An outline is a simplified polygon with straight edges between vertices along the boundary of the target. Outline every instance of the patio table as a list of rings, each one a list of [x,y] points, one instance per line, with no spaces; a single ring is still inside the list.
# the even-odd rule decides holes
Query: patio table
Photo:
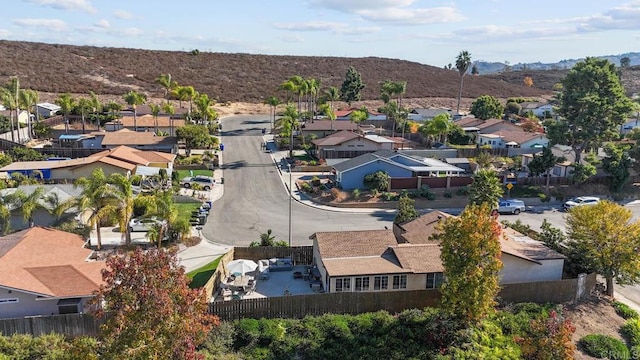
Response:
[[[249,287],[249,281],[253,279],[253,277],[252,276],[244,275],[245,276],[240,276],[235,278],[231,285],[236,288],[241,288],[245,289]]]

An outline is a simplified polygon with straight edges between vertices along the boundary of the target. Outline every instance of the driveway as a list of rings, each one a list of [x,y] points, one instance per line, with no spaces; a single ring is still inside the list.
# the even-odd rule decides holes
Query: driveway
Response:
[[[216,203],[202,232],[207,239],[216,243],[237,246],[245,246],[254,241],[259,241],[260,235],[270,229],[277,240],[289,241],[289,197],[270,154],[262,148],[262,128],[269,128],[269,115],[240,115],[226,117],[222,120],[223,124],[222,142],[224,146],[224,160],[222,165],[224,180],[224,195]],[[310,235],[319,231],[335,231],[381,229],[385,227],[391,228],[394,214],[388,211],[382,211],[371,213],[350,213],[330,211],[314,208],[293,200],[292,204],[292,245],[311,245]]]

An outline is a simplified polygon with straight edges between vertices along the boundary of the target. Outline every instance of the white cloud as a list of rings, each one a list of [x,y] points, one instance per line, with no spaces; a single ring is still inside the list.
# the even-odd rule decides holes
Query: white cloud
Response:
[[[347,26],[344,24],[331,22],[309,21],[311,22],[297,23],[289,23],[291,24],[278,23],[274,24],[274,27],[281,30],[304,31],[331,31],[342,28]]]
[[[301,36],[297,34],[294,34],[292,35],[281,37],[281,40],[288,43],[300,43],[304,42],[304,38]]]
[[[133,18],[133,14],[130,13],[130,12],[123,10],[117,10],[113,13],[116,18],[123,19],[131,19]]]
[[[141,29],[133,27],[129,27],[131,28],[126,28],[115,30],[114,29],[111,33],[118,36],[135,37],[141,36],[144,33]]]
[[[358,27],[354,28],[345,28],[337,29],[336,32],[340,34],[347,35],[365,35],[379,32],[382,29],[379,27]]]
[[[61,20],[57,19],[35,19],[27,18],[25,19],[17,19],[13,20],[13,23],[20,26],[45,28],[41,30],[49,30],[58,32],[67,31],[67,26],[65,22]]]
[[[0,37],[6,38],[10,36],[11,34],[12,33],[8,30],[4,29],[0,29]]]
[[[47,6],[57,9],[64,10],[78,10],[93,14],[97,11],[92,5],[89,0],[27,0],[28,2],[40,5]]]
[[[388,8],[383,11],[371,10],[363,10],[358,13],[366,20],[377,22],[388,22],[403,25],[430,24],[456,22],[464,20],[464,16],[458,12],[458,10],[452,7],[437,7],[439,8],[420,9]]]
[[[108,20],[104,19],[102,19],[100,20],[94,24],[94,26],[100,28],[104,29],[108,29],[112,27],[111,26]]]
[[[584,31],[613,30],[637,30],[640,23],[640,2],[636,1],[634,2],[625,4],[619,7],[616,7],[603,13],[587,18],[580,22],[579,30]]]
[[[405,7],[409,6],[415,2],[415,0],[347,0],[349,1],[341,0],[311,0],[310,2],[312,5],[348,13],[357,13],[361,11],[378,11],[380,10],[398,7]]]

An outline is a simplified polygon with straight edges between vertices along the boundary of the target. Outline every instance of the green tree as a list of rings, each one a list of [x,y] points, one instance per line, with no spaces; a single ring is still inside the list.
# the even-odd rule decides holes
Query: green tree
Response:
[[[190,289],[183,268],[178,262],[175,250],[152,249],[146,251],[138,248],[134,251],[107,259],[107,269],[103,271],[103,283],[92,303],[99,309],[95,313],[98,318],[107,315],[100,332],[102,356],[108,359],[197,359],[196,349],[203,344],[212,326],[218,325],[218,319],[208,314],[208,301],[204,292],[199,289]]]
[[[137,132],[137,106],[144,104],[147,100],[147,96],[134,90],[131,90],[123,96],[124,101],[130,106],[132,107],[134,115],[134,128]]]
[[[407,196],[405,193],[399,199],[397,212],[394,221],[395,224],[399,224],[407,222],[416,219],[419,215],[415,207],[415,201]]]
[[[185,141],[185,145],[187,153],[190,154],[190,151],[193,149],[210,147],[213,143],[212,137],[209,133],[207,126],[193,124],[189,124],[184,126],[176,128],[176,135],[178,139]]]
[[[85,115],[90,112],[92,111],[93,105],[90,99],[86,98],[81,98],[77,100],[76,107],[76,111],[80,113],[81,114],[82,134],[86,133],[86,128]]]
[[[1,231],[2,235],[6,235],[11,232],[11,222],[10,224],[11,214],[12,210],[16,208],[19,203],[19,198],[15,193],[2,196],[0,196],[0,223]]]
[[[504,110],[506,115],[519,115],[522,110],[522,106],[518,103],[514,101],[508,101],[506,105]]]
[[[351,122],[357,125],[358,125],[363,121],[367,119],[369,115],[367,109],[363,107],[363,108],[356,110],[352,111],[350,115],[349,116]]]
[[[212,106],[215,104],[215,101],[209,98],[208,94],[199,94],[194,98],[194,103],[196,107],[196,112],[199,118],[206,124],[211,120],[217,118],[217,114],[215,110]]]
[[[345,101],[350,106],[353,101],[359,101],[361,98],[361,91],[366,87],[362,82],[361,74],[352,66],[350,66],[347,71],[340,92],[340,96],[341,100]]]
[[[611,180],[609,186],[610,190],[614,192],[620,192],[627,183],[630,177],[629,169],[631,166],[631,159],[627,153],[628,147],[626,146],[620,146],[610,143],[605,145],[604,149],[606,156],[602,161],[602,169],[609,175]]]
[[[113,173],[107,177],[106,181],[108,185],[108,191],[109,201],[116,210],[111,212],[118,222],[120,230],[125,236],[125,245],[131,245],[131,232],[129,226],[129,224],[133,216],[133,211],[134,199],[131,178],[119,173]]]
[[[550,180],[550,171],[558,162],[563,161],[562,158],[555,156],[549,147],[544,147],[542,152],[540,154],[536,154],[527,166],[530,172],[535,176],[539,176],[546,173],[546,188],[550,187],[549,186]]]
[[[92,91],[90,91],[89,96],[89,106],[93,117],[96,124],[96,128],[100,131],[100,117],[98,114],[102,111],[103,107],[97,95]]]
[[[70,93],[59,94],[59,97],[54,102],[62,109],[59,110],[63,113],[65,126],[65,133],[68,133],[69,127],[69,115],[74,107],[75,105],[75,99],[71,97]]]
[[[486,120],[492,118],[501,118],[503,113],[504,109],[502,105],[498,99],[492,96],[488,95],[482,95],[475,100],[472,104],[470,112],[476,117],[482,120]]]
[[[479,75],[479,71],[476,64],[473,64],[471,71],[472,76],[473,75],[477,75],[475,76]]]
[[[499,179],[495,171],[490,169],[481,169],[472,175],[472,182],[469,186],[469,197],[470,203],[478,205],[487,204],[493,208],[497,206],[499,199],[503,194],[503,189]]]
[[[107,185],[107,178],[101,168],[93,171],[89,178],[81,177],[74,182],[74,187],[80,187],[82,190],[77,200],[78,208],[81,214],[85,212],[89,212],[89,224],[96,229],[97,241],[97,249],[100,250],[102,246],[100,229],[102,220],[110,217],[116,211],[110,200],[109,189]]]
[[[630,65],[630,58],[625,56],[620,59],[620,67],[624,68],[628,68]]]
[[[575,154],[575,164],[581,164],[582,152],[597,148],[605,141],[612,139],[617,136],[619,127],[624,123],[627,113],[633,109],[633,103],[625,94],[624,89],[617,74],[615,66],[607,60],[602,60],[594,58],[587,58],[574,66],[562,81],[562,88],[557,95],[558,105],[557,113],[561,116],[561,120],[547,120],[545,124],[548,137],[553,144],[570,145]]]
[[[448,135],[451,130],[455,125],[455,124],[447,113],[443,113],[437,115],[425,125],[432,128],[432,131],[429,133],[434,133],[438,136],[441,143],[446,144]]]
[[[46,210],[53,216],[54,220],[53,225],[56,226],[63,222],[69,210],[73,208],[77,204],[77,199],[71,198],[64,200],[58,195],[60,194],[56,192],[52,192],[43,197]]]
[[[386,191],[388,190],[390,183],[390,178],[389,174],[384,171],[377,171],[372,173],[365,175],[363,182],[364,186],[371,190]]]
[[[181,109],[182,107],[181,101],[189,101],[189,105],[187,118],[189,119],[191,118],[193,99],[195,98],[196,92],[193,86],[178,86],[176,89],[177,94],[180,101],[180,105]]]
[[[571,170],[569,174],[571,179],[576,183],[581,184],[586,182],[589,178],[597,173],[597,169],[593,164],[589,163],[585,163],[579,164],[575,163],[571,166],[573,166],[573,170]]]
[[[37,114],[36,105],[39,100],[39,94],[34,90],[28,89],[20,90],[18,97],[19,107],[27,110],[28,114],[28,122],[29,136],[34,136],[31,122],[32,114],[37,121],[38,116]]]
[[[256,241],[251,243],[250,245],[251,247],[262,246],[274,246],[276,242],[275,237],[272,233],[272,229],[268,229],[265,233],[261,233],[260,236],[260,241]]]
[[[16,207],[20,209],[23,215],[23,220],[27,223],[29,227],[34,227],[33,219],[33,215],[34,211],[41,207],[44,192],[44,188],[38,186],[34,191],[28,194],[25,193],[21,190],[17,190],[15,193],[16,201]]]
[[[329,102],[331,110],[334,110],[334,102],[340,100],[340,91],[337,87],[331,86],[325,90],[323,95],[325,99]]]
[[[456,114],[460,114],[460,106],[462,93],[464,76],[467,72],[471,63],[471,55],[468,51],[464,50],[457,55],[455,66],[459,73],[460,77],[460,83],[458,97]]]
[[[168,115],[169,115],[170,121],[170,136],[174,136],[174,128],[173,117],[175,113],[175,109],[173,105],[171,103],[167,102],[163,107],[163,111]]]
[[[11,138],[12,141],[15,141],[14,126],[15,125],[15,129],[19,129],[19,126],[17,118],[17,113],[19,98],[18,100],[19,92],[19,81],[17,77],[10,79],[6,86],[0,89],[0,99],[2,103],[9,111],[10,124]],[[13,111],[15,111],[16,117],[15,123],[14,122]],[[18,142],[19,140],[19,131],[18,133]]]
[[[611,297],[614,293],[614,281],[622,285],[637,284],[640,280],[640,256],[637,251],[640,246],[640,221],[632,222],[632,214],[630,210],[610,201],[603,200],[594,205],[574,207],[570,210],[566,220],[568,240],[566,243],[566,247],[578,253],[591,268],[606,279],[606,293]]]
[[[499,290],[499,284],[498,273],[502,267],[502,263],[500,259],[501,247],[499,238],[501,229],[500,225],[490,214],[491,208],[488,204],[478,205],[470,204],[463,211],[459,217],[449,217],[442,222],[433,238],[440,241],[441,253],[441,258],[446,279],[440,290],[442,294],[442,307],[444,311],[464,321],[473,323],[478,321],[494,311],[495,298]]]

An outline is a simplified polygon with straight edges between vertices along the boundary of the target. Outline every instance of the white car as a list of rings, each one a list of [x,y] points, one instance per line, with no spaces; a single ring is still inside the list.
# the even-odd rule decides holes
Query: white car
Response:
[[[593,205],[597,204],[600,200],[601,199],[597,197],[587,196],[581,196],[569,200],[563,204],[563,208],[566,210],[579,206],[589,205]]]
[[[131,232],[142,231],[148,231],[155,225],[164,225],[166,222],[159,219],[154,216],[150,217],[132,218],[129,224],[129,229]]]
[[[192,187],[193,184],[198,184],[206,191],[210,190],[213,188],[215,181],[213,177],[206,176],[202,175],[195,175],[197,176],[183,178],[180,182],[181,186],[188,188]]]

